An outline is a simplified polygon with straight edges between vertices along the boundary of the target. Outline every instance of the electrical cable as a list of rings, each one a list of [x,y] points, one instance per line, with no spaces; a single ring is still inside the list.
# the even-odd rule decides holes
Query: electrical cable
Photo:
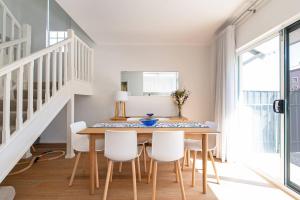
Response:
[[[23,165],[28,164],[27,166],[19,170],[9,173],[9,176],[14,175],[20,174],[26,171],[32,167],[35,163],[40,162],[54,160],[63,157],[65,155],[65,151],[59,150],[53,150],[55,151],[50,150],[52,151],[47,151],[42,153],[42,154],[31,157],[33,158],[29,161],[25,161],[17,163],[17,165]],[[56,154],[56,153],[60,153],[57,155],[52,157],[46,158],[41,158],[47,155]]]

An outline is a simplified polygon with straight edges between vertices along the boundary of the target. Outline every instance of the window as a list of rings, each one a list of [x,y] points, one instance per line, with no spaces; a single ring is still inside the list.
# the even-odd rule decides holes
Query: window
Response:
[[[50,46],[58,43],[64,40],[68,37],[67,34],[67,32],[65,31],[49,31],[49,35],[48,46]]]
[[[162,94],[166,95],[170,94],[178,88],[178,72],[143,72],[143,91],[144,95]]]

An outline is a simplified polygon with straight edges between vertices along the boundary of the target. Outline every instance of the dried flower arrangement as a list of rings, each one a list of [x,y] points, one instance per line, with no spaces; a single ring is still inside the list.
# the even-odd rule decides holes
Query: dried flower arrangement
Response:
[[[177,104],[178,110],[178,116],[181,117],[182,117],[182,107],[186,101],[189,97],[190,95],[190,91],[189,91],[185,89],[178,89],[172,93],[171,96],[176,104]]]

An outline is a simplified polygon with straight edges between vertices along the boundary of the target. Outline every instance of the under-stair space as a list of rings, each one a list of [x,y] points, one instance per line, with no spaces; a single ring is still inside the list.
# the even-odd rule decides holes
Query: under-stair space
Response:
[[[17,115],[17,91],[15,88],[12,92],[12,98],[10,101],[10,134],[12,134],[16,131]],[[22,120],[23,118],[23,123],[27,120],[28,108],[28,90],[24,88],[23,93],[23,106],[22,104],[23,109]],[[37,109],[38,86],[38,85],[35,81],[33,91],[33,111],[35,112]],[[0,124],[3,124],[3,98],[0,98]],[[46,92],[45,87],[46,89],[46,84],[44,81],[42,84],[42,103],[45,103],[45,96]],[[0,135],[0,144],[2,141],[2,135]],[[0,132],[2,132],[2,125],[0,128]],[[56,83],[56,87],[58,87],[58,83]],[[52,84],[50,84],[50,87],[52,87]]]
[[[71,123],[74,119],[74,95],[93,95],[92,83],[93,77],[93,50],[83,41],[75,35],[73,31],[69,30],[67,39],[59,43],[23,58],[3,67],[0,71],[0,125],[1,129],[0,144],[0,181],[2,181],[5,177],[47,127],[56,116],[64,107],[68,103],[71,110],[68,116]],[[71,147],[68,147],[67,157],[72,157]]]

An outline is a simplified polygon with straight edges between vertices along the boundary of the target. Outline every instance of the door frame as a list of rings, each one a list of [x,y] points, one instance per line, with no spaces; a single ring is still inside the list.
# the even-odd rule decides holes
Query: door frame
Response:
[[[283,29],[284,37],[284,88],[285,109],[284,120],[284,184],[288,187],[297,192],[300,193],[300,186],[297,185],[290,180],[290,155],[289,150],[290,144],[289,123],[289,111],[288,107],[289,103],[289,91],[290,83],[289,78],[290,80],[289,71],[289,33],[294,31],[298,29],[300,29],[300,21],[298,21]]]

